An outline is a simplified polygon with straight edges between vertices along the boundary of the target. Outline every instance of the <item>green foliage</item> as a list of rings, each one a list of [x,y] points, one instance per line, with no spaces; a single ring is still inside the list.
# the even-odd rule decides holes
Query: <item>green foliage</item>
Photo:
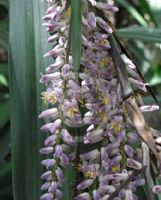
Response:
[[[38,150],[41,148],[43,136],[41,135],[39,130],[41,126],[38,116],[41,111],[42,106],[41,105],[40,95],[42,88],[39,82],[41,72],[43,73],[45,68],[48,64],[46,60],[43,58],[43,54],[48,51],[49,48],[47,44],[47,34],[41,24],[41,19],[46,9],[47,4],[39,1],[25,0],[15,0],[10,2],[10,80],[11,110],[11,124],[12,146],[12,161],[14,200],[37,200],[40,196],[40,187],[41,183],[40,176],[42,172],[42,167],[40,163],[41,158]],[[20,15],[20,10],[21,12],[21,18]]]
[[[10,119],[9,98],[8,77],[8,63],[7,59],[8,37],[8,30],[9,26],[8,15],[8,1],[6,0],[0,0],[0,199],[3,200],[12,200],[12,181],[11,158],[10,151],[11,153],[10,134],[10,128],[9,123]]]
[[[5,200],[12,200],[12,192],[11,177],[11,161],[3,161],[5,162],[1,163],[0,168],[0,181],[1,179],[0,184],[0,199]]]
[[[5,52],[8,48],[8,31],[9,27],[8,13],[8,9],[10,9],[10,74],[11,108],[11,118],[10,116],[9,102],[8,71],[8,60],[0,61],[0,152],[0,200],[13,200],[12,194],[11,165],[13,169],[13,178],[14,200],[35,200],[39,199],[40,193],[40,175],[42,171],[40,164],[40,159],[39,150],[42,145],[43,136],[38,132],[41,124],[37,117],[41,110],[40,94],[42,89],[39,83],[40,73],[44,71],[50,60],[45,60],[42,55],[51,48],[47,44],[47,36],[44,29],[41,25],[41,18],[45,11],[46,5],[46,1],[18,0],[11,0],[9,5],[7,0],[0,0],[0,4],[5,14],[4,19],[0,20],[0,48],[2,47]],[[121,38],[126,41],[126,45],[132,56],[139,65],[142,71],[155,90],[156,94],[160,94],[161,76],[160,55],[161,29],[157,28],[161,26],[160,21],[161,16],[158,11],[152,8],[148,0],[140,0],[139,5],[135,5],[132,1],[122,0],[115,1],[126,10],[129,14],[127,21],[133,20],[134,24],[138,24],[140,26],[130,26],[118,29],[118,32]],[[75,70],[78,71],[80,67],[81,41],[81,1],[71,0],[72,5],[71,42],[71,49],[73,54]],[[71,189],[73,173],[72,169],[69,169],[65,172],[70,183],[64,187],[65,200],[71,200]],[[147,188],[143,188],[138,191],[140,200],[146,198]],[[10,123],[11,119],[12,147],[12,156],[11,158]],[[146,96],[145,100],[147,104],[153,102],[150,96]],[[161,96],[157,96],[160,103],[161,101]],[[160,195],[156,199],[161,200]],[[119,23],[119,27],[123,26]]]
[[[142,41],[150,43],[161,43],[161,36],[160,38],[161,33],[161,29],[151,28],[135,27],[129,27],[127,28],[123,28],[118,30],[118,32],[120,36],[121,37],[125,39],[139,40]]]
[[[130,14],[132,16],[138,21],[138,23],[144,27],[147,27],[147,23],[143,16],[137,11],[138,10],[134,8],[136,7],[134,7],[126,0],[116,0],[116,2],[122,6],[126,9],[127,9],[127,10]]]
[[[72,12],[71,19],[71,42],[72,50],[73,60],[74,66],[76,71],[79,71],[80,66],[81,48],[82,47],[81,40],[82,20],[82,14],[81,7],[82,9],[81,0],[71,0],[71,8]]]

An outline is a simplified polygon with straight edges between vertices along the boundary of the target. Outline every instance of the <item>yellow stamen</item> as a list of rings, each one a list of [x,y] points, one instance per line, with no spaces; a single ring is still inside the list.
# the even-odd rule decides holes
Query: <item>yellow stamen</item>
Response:
[[[101,66],[108,65],[109,61],[109,58],[103,58],[100,62],[100,64]]]
[[[108,105],[109,103],[109,99],[108,98],[104,98],[103,100],[103,104]]]
[[[89,172],[85,172],[85,176],[88,178],[93,179],[94,177],[94,172],[88,171]]]
[[[101,41],[101,45],[108,45],[109,44],[108,40],[105,39]]]
[[[82,105],[85,105],[85,100],[83,99],[79,99],[79,103]]]
[[[54,93],[50,93],[44,92],[42,94],[42,98],[45,104],[52,103],[50,104],[55,104],[57,101],[56,95]]]
[[[100,118],[102,119],[103,123],[107,123],[109,120],[109,119],[108,115],[104,112],[100,112],[99,115]]]
[[[69,6],[65,14],[65,17],[70,17],[71,15],[71,6]]]
[[[109,63],[109,59],[107,58],[103,58],[100,63],[102,66],[103,64],[103,66],[108,64]]]
[[[81,170],[81,164],[78,164],[74,167],[79,171]]]
[[[118,122],[114,121],[116,122],[112,122],[111,126],[109,127],[114,130],[115,133],[119,133],[121,129],[121,126]]]
[[[76,108],[72,107],[70,108],[69,108],[67,112],[67,116],[72,117],[74,117],[75,114],[79,112],[78,111]]]
[[[120,171],[120,166],[112,166],[111,168],[112,172],[116,173]]]

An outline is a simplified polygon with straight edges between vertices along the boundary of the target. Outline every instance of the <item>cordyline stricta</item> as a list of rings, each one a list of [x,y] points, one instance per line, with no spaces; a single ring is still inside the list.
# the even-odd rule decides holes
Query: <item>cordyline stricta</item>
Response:
[[[50,156],[41,162],[45,169],[41,177],[45,181],[41,188],[44,193],[40,198],[42,200],[66,199],[63,196],[62,188],[67,182],[63,173],[63,169],[69,165],[76,169],[76,179],[72,186],[74,188],[73,199],[78,200],[89,200],[124,199],[128,200],[137,199],[136,193],[137,187],[142,186],[147,183],[150,193],[149,197],[153,198],[153,193],[157,193],[161,191],[161,186],[151,184],[150,156],[156,156],[154,160],[157,164],[159,177],[161,162],[159,148],[161,140],[157,131],[147,125],[142,113],[147,112],[151,112],[159,109],[158,105],[145,105],[140,94],[145,93],[149,87],[138,70],[136,66],[127,54],[121,52],[122,48],[115,36],[113,27],[108,19],[111,14],[118,11],[117,7],[110,1],[103,2],[92,0],[82,0],[82,25],[81,42],[82,46],[80,70],[76,73],[73,62],[73,53],[71,49],[71,5],[70,1],[64,0],[48,0],[49,6],[43,19],[43,24],[47,29],[50,34],[48,40],[53,46],[51,50],[43,56],[50,57],[54,59],[53,63],[46,68],[46,72],[41,78],[40,82],[46,85],[46,89],[42,94],[42,98],[49,107],[39,115],[40,118],[47,119],[47,123],[40,128],[44,132],[48,132],[49,136],[44,140],[44,146],[39,152],[43,154]],[[90,145],[90,150],[80,153],[81,149],[78,150],[79,142],[83,142],[85,147]],[[73,130],[75,130],[77,137],[73,134]]]

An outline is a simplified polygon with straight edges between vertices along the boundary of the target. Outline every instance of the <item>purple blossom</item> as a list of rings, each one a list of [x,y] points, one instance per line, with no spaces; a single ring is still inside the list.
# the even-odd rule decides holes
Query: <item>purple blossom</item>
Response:
[[[85,180],[78,185],[77,188],[79,190],[83,190],[87,188],[93,184],[94,182],[94,180],[92,179],[88,179],[86,180]]]
[[[48,40],[52,45],[52,49],[45,53],[44,57],[49,57],[54,58],[54,62],[46,68],[46,73],[41,75],[40,82],[46,85],[46,91],[42,92],[42,98],[45,104],[50,107],[40,113],[39,118],[45,119],[46,123],[41,127],[41,131],[48,132],[48,136],[44,142],[44,147],[40,149],[40,153],[51,157],[40,162],[48,171],[43,173],[41,177],[45,182],[40,188],[45,193],[39,199],[44,200],[63,199],[63,194],[61,189],[65,183],[65,177],[63,173],[62,168],[69,166],[77,169],[76,172],[78,176],[83,173],[79,184],[75,186],[75,200],[105,200],[109,198],[111,194],[115,193],[118,187],[128,179],[134,171],[141,170],[144,165],[149,165],[147,160],[149,151],[145,152],[144,145],[141,145],[141,138],[139,138],[134,127],[143,125],[140,120],[133,125],[126,104],[126,100],[122,98],[122,89],[120,85],[120,80],[117,75],[111,54],[112,45],[109,39],[113,30],[105,18],[103,19],[95,10],[96,7],[100,12],[104,12],[106,18],[106,12],[115,12],[119,10],[113,3],[102,2],[95,0],[83,0],[82,9],[82,40],[81,71],[79,74],[74,71],[72,53],[68,45],[70,40],[70,19],[71,12],[70,2],[65,0],[48,0],[49,6],[43,19],[43,24],[50,34]],[[138,72],[134,63],[125,54],[121,54],[122,62],[125,63],[129,83],[133,88],[143,92],[147,91],[148,83],[145,83]],[[121,190],[114,198],[114,200],[125,199],[132,200],[137,199],[135,194],[137,187],[141,186],[145,184],[145,180],[138,176],[132,179],[127,187]],[[142,99],[137,98],[137,102],[139,106],[139,111],[144,112],[151,112],[159,109],[158,105],[145,105]],[[85,146],[90,146],[90,150],[81,149],[80,155],[75,154],[77,143],[83,141]],[[160,185],[153,186],[153,193],[161,193]],[[76,139],[70,128],[76,128],[78,131]],[[72,162],[76,159],[80,162],[78,167]],[[155,143],[160,144],[159,137],[156,136]],[[131,145],[137,143],[138,147],[134,150]],[[99,142],[97,149],[92,145]],[[137,152],[139,148],[142,153],[138,154]],[[83,134],[79,135],[81,130]],[[153,132],[153,129],[149,129]]]

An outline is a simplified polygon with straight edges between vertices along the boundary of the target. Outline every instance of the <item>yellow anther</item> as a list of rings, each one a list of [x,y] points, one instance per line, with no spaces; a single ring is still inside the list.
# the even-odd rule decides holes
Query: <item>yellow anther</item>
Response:
[[[109,44],[108,40],[105,39],[101,41],[101,45],[108,45]]]
[[[112,166],[111,169],[112,172],[116,173],[120,171],[120,166]]]
[[[71,7],[70,5],[65,13],[65,17],[70,17],[71,15]]]
[[[109,119],[108,115],[104,112],[100,112],[99,115],[100,118],[102,119],[103,123],[107,123],[109,120]]]
[[[81,164],[78,164],[74,167],[79,171],[80,171],[82,166]]]
[[[100,62],[100,64],[101,66],[108,65],[109,61],[109,58],[103,58]]]
[[[57,101],[56,95],[52,92],[51,93],[43,92],[42,94],[42,98],[45,104],[52,103],[50,104],[55,104]]]
[[[88,171],[89,172],[85,172],[85,176],[88,178],[93,179],[94,177],[94,172]]]
[[[112,59],[109,55],[108,57],[101,58],[103,59],[99,62],[101,68],[102,67],[108,65],[111,63]]]
[[[109,99],[108,98],[104,98],[103,100],[103,104],[108,105],[109,103]]]
[[[85,105],[85,103],[84,99],[79,99],[79,103],[82,105]]]
[[[67,116],[72,117],[74,117],[75,114],[79,112],[78,111],[76,108],[72,107],[70,108],[69,108],[67,112]]]
[[[114,130],[115,133],[119,133],[121,129],[121,126],[118,122],[114,121],[116,122],[112,122],[111,126],[109,127]]]

